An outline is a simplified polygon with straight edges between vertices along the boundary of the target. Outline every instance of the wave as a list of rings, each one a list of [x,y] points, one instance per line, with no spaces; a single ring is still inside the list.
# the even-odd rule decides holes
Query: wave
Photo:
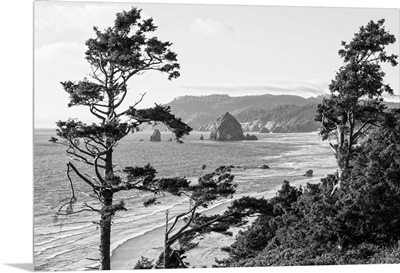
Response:
[[[282,153],[281,155],[273,156],[263,156],[262,159],[266,160],[273,159],[282,158],[283,157]]]
[[[34,256],[38,256],[42,254],[44,252],[51,249],[55,249],[56,248],[65,246],[76,242],[82,239],[80,238],[70,241],[64,243],[51,246],[45,247],[37,252],[37,253],[34,254]]]
[[[52,255],[47,257],[47,259],[53,259],[58,256],[62,255],[66,253],[71,252],[79,248],[77,247],[75,248],[74,248],[58,252]]]
[[[40,242],[41,243],[34,243],[34,246],[42,246],[53,242],[59,240],[64,239],[70,237],[76,236],[88,233],[89,232],[83,232],[79,233],[74,233],[63,236],[59,236],[55,237],[55,238]]]
[[[42,232],[42,233],[35,231],[35,236],[41,236],[56,235],[62,233],[64,233],[72,231],[84,229],[93,226],[93,223],[89,223],[86,225],[78,226],[74,226],[67,229],[63,229],[63,225],[61,225],[59,230],[58,231],[48,232]]]
[[[114,222],[119,224],[120,223],[126,223],[139,220],[156,214],[163,211],[169,210],[178,206],[186,202],[188,200],[184,200],[177,203],[171,204],[173,205],[165,206],[163,207],[146,214],[142,214],[139,216],[135,215],[133,216],[129,216],[118,218],[115,219]],[[133,218],[128,218],[131,217]]]

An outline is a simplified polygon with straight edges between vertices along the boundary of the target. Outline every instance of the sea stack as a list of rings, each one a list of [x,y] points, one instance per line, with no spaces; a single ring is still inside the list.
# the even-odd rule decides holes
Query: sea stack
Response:
[[[156,142],[161,141],[161,134],[159,130],[157,129],[156,128],[153,132],[153,133],[150,137],[150,141],[152,141]]]
[[[224,114],[219,118],[217,120],[212,129],[210,136],[210,140],[223,141],[240,141],[245,139],[245,137],[243,133],[241,125],[230,113],[227,112]]]
[[[306,173],[302,176],[311,177],[313,176],[313,170],[309,169],[311,170],[306,171]]]
[[[263,133],[270,133],[269,129],[265,127],[261,128],[262,129],[258,132]]]
[[[257,136],[253,135],[251,135],[247,133],[245,137],[245,140],[258,140]]]

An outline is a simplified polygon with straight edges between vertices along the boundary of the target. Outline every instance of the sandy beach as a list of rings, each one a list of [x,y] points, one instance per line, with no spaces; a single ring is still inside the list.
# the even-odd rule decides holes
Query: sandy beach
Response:
[[[132,269],[138,260],[143,256],[156,261],[163,250],[163,241],[165,229],[164,225],[129,240],[118,246],[112,253],[111,262],[111,268],[116,270],[123,269],[127,270]],[[233,236],[227,236],[213,232],[195,240],[200,241],[197,246],[186,253],[187,259],[191,267],[211,267],[215,262],[215,258],[220,259],[228,257],[227,253],[221,251],[221,247],[230,246],[235,240],[236,234],[245,227],[231,229]],[[277,191],[281,186],[282,179],[278,178],[275,185],[270,190],[252,195],[259,198],[271,198],[275,196]],[[321,176],[315,176],[296,180],[297,181],[291,181],[291,185],[296,187],[310,183],[316,183],[320,181]],[[227,201],[203,212],[208,215],[223,213],[232,200]],[[234,200],[241,197],[242,196],[235,196]]]

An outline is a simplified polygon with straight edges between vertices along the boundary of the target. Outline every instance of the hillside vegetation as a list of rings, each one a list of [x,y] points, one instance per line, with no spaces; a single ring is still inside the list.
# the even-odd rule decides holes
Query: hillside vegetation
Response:
[[[315,113],[316,104],[320,102],[322,98],[310,98],[306,99],[300,96],[286,95],[276,95],[264,94],[266,95],[232,97],[228,95],[191,96],[186,96],[178,97],[168,104],[172,108],[172,113],[179,117],[193,128],[197,130],[202,126],[213,122],[225,112],[229,112],[242,123],[257,121],[261,112],[265,113],[269,109],[277,114],[273,116],[279,117],[279,121],[283,120],[288,121],[295,111],[308,111],[312,112],[311,107]],[[309,104],[309,106],[295,110],[296,106],[304,106]],[[270,112],[262,119],[273,117]],[[282,105],[287,105],[282,108],[276,108]],[[280,114],[276,111],[284,111]],[[310,122],[314,118],[310,116]]]
[[[234,244],[223,249],[229,253],[229,258],[218,261],[218,266],[239,267],[301,265],[320,265],[394,263],[400,263],[400,187],[400,109],[388,110],[381,120],[381,126],[370,134],[360,145],[351,162],[353,167],[346,176],[340,191],[332,195],[331,192],[338,179],[337,173],[328,175],[317,184],[308,184],[303,188],[294,188],[285,180],[275,197],[268,200],[246,197],[233,204],[231,210],[238,207],[255,207],[256,220],[245,230],[239,233]]]
[[[320,126],[318,122],[314,121],[315,111],[317,107],[317,103],[310,103],[302,106],[294,105],[279,105],[269,109],[258,107],[251,107],[235,111],[232,114],[238,119],[245,131],[258,131],[264,127],[268,128],[271,132],[306,132],[317,131]]]
[[[244,131],[258,132],[264,127],[273,132],[308,132],[317,131],[320,125],[314,119],[316,109],[322,100],[323,96],[307,98],[291,95],[273,95],[267,94],[261,95],[232,97],[228,95],[216,95],[198,96],[194,96],[190,95],[178,97],[168,104],[171,108],[171,113],[179,117],[186,123],[194,129],[202,131],[210,131],[214,122],[223,114],[227,112],[231,113],[242,125]],[[390,108],[399,108],[399,103],[389,102],[385,104]],[[154,128],[165,130],[165,126],[159,125]]]

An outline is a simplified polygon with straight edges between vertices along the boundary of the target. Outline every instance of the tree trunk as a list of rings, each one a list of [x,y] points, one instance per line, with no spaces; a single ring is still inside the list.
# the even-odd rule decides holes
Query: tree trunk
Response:
[[[350,159],[352,155],[353,140],[354,128],[354,118],[352,112],[349,118],[349,127],[348,144],[347,155],[346,157],[345,168],[348,168],[350,165]]]
[[[105,224],[103,221],[103,225],[101,228],[101,233],[100,254],[100,270],[110,270],[110,236],[111,228],[110,223]]]
[[[342,185],[343,179],[343,172],[346,166],[344,164],[347,160],[343,158],[345,135],[346,126],[338,124],[337,129],[338,141],[336,149],[336,153],[338,168],[338,184],[334,185],[333,189],[331,193],[332,195],[336,192],[335,191],[340,189]]]
[[[111,216],[112,218],[111,208],[113,200],[113,193],[111,189],[106,188],[107,185],[103,185],[104,189],[102,190],[101,194],[103,201],[103,206],[101,212],[101,220],[100,224],[101,228],[100,241],[100,270],[110,270],[110,252],[111,230]],[[107,182],[107,176],[112,174],[112,148],[106,153],[105,170],[105,179]]]
[[[168,220],[169,210],[166,210],[165,215],[166,213],[166,222],[165,229],[164,248],[164,261],[163,259],[164,264],[164,268],[170,268],[170,262],[171,250],[169,242],[169,237],[168,228],[169,230]]]
[[[101,212],[101,219],[100,226],[101,224],[100,245],[100,270],[110,270],[110,249],[111,227],[111,210],[113,195],[111,190],[104,189],[102,193],[104,200],[104,205]]]
[[[169,244],[166,244],[164,250],[164,267],[165,269],[170,268],[171,268],[171,248]]]

